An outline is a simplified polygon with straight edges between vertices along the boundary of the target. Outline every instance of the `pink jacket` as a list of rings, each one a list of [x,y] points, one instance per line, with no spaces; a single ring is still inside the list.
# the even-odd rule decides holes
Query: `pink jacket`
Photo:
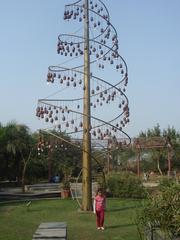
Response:
[[[105,205],[106,199],[105,201],[105,196],[101,196],[97,195],[94,200],[94,211],[101,211],[105,209]]]

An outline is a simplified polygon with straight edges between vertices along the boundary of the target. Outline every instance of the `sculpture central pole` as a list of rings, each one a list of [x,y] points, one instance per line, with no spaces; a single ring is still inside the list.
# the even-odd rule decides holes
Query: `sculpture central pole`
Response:
[[[83,120],[83,149],[82,170],[82,210],[85,211],[91,211],[92,209],[92,195],[91,164],[91,137],[90,128],[91,124],[90,115],[90,67],[89,46],[89,12],[88,5],[89,7],[89,2],[90,1],[86,0],[84,2],[84,16],[85,14],[84,23],[84,91]]]

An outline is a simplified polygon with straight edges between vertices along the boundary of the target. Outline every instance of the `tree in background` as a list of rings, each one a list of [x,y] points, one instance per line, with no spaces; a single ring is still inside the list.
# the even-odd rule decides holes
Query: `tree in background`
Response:
[[[2,125],[1,123],[0,126],[0,180],[4,180],[4,177],[7,176],[8,163],[9,161],[8,157],[6,153],[5,138],[5,129]]]
[[[173,169],[176,170],[180,169],[180,135],[178,131],[176,131],[174,127],[168,127],[168,129],[161,130],[159,124],[157,124],[154,128],[150,129],[149,129],[145,132],[141,132],[138,137],[148,138],[150,139],[154,137],[161,137],[165,139],[166,139],[167,143],[171,144],[172,149],[173,153],[172,158]],[[155,170],[154,166],[154,162],[156,162],[156,167],[161,175],[165,172],[166,172],[168,168],[167,163],[167,145],[166,147],[160,150],[158,149],[146,150],[146,153],[149,157],[146,158],[146,161],[143,162],[144,166],[145,169],[147,167],[144,165],[149,165],[149,161],[150,162],[152,163],[150,164],[153,169],[150,170]]]
[[[0,180],[17,180],[19,184],[30,183],[34,183],[42,180],[47,182],[48,176],[48,161],[50,156],[52,163],[52,175],[59,174],[61,179],[65,176],[70,176],[77,177],[82,167],[81,162],[81,153],[80,148],[75,147],[57,139],[56,137],[51,136],[48,134],[44,134],[44,140],[45,146],[38,156],[38,150],[39,132],[31,133],[26,125],[15,123],[17,122],[12,122],[4,126],[0,123]],[[172,146],[172,164],[173,170],[180,170],[180,134],[173,128],[168,127],[168,128],[162,131],[158,123],[155,127],[139,134],[139,137],[151,138],[154,137],[163,137],[167,139]],[[159,164],[159,171],[163,173],[167,171],[167,148],[160,150],[155,149],[153,150],[144,150],[142,153],[142,166],[145,171],[156,171]],[[121,171],[128,170],[128,160],[132,160],[136,164],[136,162],[132,159],[136,159],[136,152],[132,149],[121,149],[110,152],[112,155],[111,163],[114,168],[113,170]],[[97,173],[107,166],[107,150],[99,149],[93,152],[92,156],[98,159],[99,163],[93,162],[92,166],[93,174]],[[52,131],[55,135],[60,137],[66,133]],[[65,136],[69,142],[70,139],[68,136]],[[49,149],[49,143],[53,146]]]
[[[48,175],[49,182],[53,176],[58,175],[60,176],[60,179],[65,178],[69,176],[76,176],[79,174],[81,167],[81,153],[80,148],[77,148],[66,134],[61,132],[56,132],[54,129],[53,131],[45,132],[41,132],[40,136],[39,151],[39,158],[41,159],[43,158],[48,166],[48,171],[49,171]],[[66,143],[69,142],[70,144]]]
[[[20,124],[15,123],[17,122],[11,122],[4,126],[0,125],[0,156],[1,166],[0,170],[1,176],[1,180],[3,180],[16,181],[17,183],[22,185],[22,189],[24,192],[25,179],[26,169],[29,162],[33,154],[34,141],[29,129],[26,125]]]

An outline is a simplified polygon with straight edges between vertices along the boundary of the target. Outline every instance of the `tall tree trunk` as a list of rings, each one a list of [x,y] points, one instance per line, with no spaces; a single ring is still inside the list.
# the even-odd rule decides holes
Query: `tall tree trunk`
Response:
[[[22,153],[21,153],[23,161],[24,166],[23,164],[22,176],[22,180],[21,178],[22,184],[22,192],[25,193],[25,176],[28,162],[30,161],[30,157],[31,157],[32,150],[31,150],[27,159],[27,161],[25,160]]]
[[[163,174],[160,167],[160,160],[159,162],[160,158],[158,155],[157,162],[157,168],[161,176],[163,175]]]

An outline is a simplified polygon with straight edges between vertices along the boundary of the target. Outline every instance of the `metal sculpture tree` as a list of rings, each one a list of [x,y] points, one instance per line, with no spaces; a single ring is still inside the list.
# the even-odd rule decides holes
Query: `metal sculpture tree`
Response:
[[[61,131],[72,136],[71,138],[83,139],[83,145],[82,149],[83,153],[82,167],[83,172],[82,181],[83,189],[82,210],[91,210],[92,206],[91,197],[91,141],[95,139],[103,140],[107,139],[113,142],[119,147],[123,144],[118,140],[126,137],[130,144],[130,139],[123,129],[129,121],[129,112],[128,99],[125,93],[128,82],[128,71],[126,63],[120,54],[117,33],[110,21],[109,11],[101,0],[80,0],[76,2],[65,6],[64,19],[66,21],[73,20],[82,24],[81,29],[78,30],[79,35],[75,34],[60,34],[58,37],[57,52],[62,57],[71,57],[68,62],[69,66],[58,65],[48,67],[47,83],[56,83],[60,85],[60,93],[62,97],[65,91],[66,93],[65,97],[53,99],[51,98],[39,99],[36,113],[38,117],[44,119],[46,123],[51,124]]]

